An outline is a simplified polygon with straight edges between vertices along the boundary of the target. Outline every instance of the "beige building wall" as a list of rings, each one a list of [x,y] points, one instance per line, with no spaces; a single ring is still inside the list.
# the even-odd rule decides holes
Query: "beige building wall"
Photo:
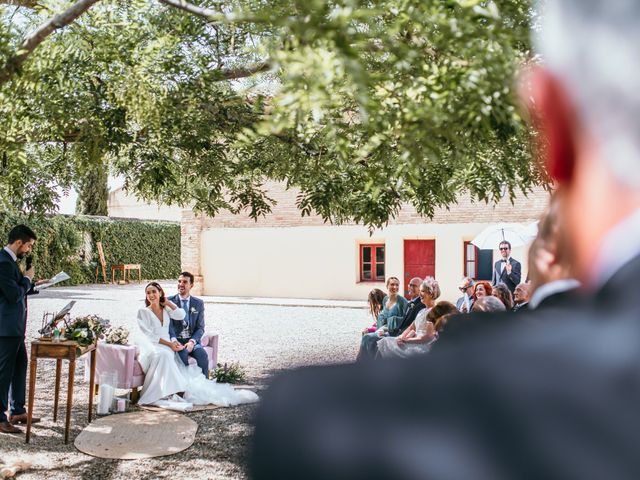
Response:
[[[347,300],[364,300],[373,287],[384,288],[384,284],[376,282],[359,282],[359,244],[385,243],[386,276],[398,276],[405,285],[409,279],[404,277],[404,240],[423,239],[435,239],[436,261],[436,279],[441,283],[442,299],[453,301],[459,297],[458,284],[463,274],[464,262],[463,241],[471,239],[488,224],[423,224],[419,225],[392,225],[370,237],[366,228],[354,226],[259,228],[249,229],[219,228],[206,230],[201,237],[201,264],[204,274],[203,293],[209,295],[305,298]],[[512,256],[523,263],[523,279],[526,278],[526,247],[513,249]],[[499,253],[495,250],[494,258],[499,259]]]
[[[182,208],[178,206],[172,206],[160,205],[156,203],[149,203],[139,200],[133,195],[128,194],[123,188],[117,188],[109,193],[108,202],[108,216],[119,218],[132,218],[152,220],[181,221]]]
[[[278,202],[271,213],[257,222],[245,216],[222,212],[214,218],[196,215],[189,209],[182,210],[182,267],[196,275],[196,294],[231,296],[333,299],[364,299],[372,287],[383,287],[381,283],[359,282],[359,244],[385,243],[386,275],[399,276],[404,283],[408,283],[404,276],[404,240],[419,239],[435,239],[436,259],[436,277],[442,286],[442,299],[455,300],[459,295],[457,286],[463,274],[463,242],[470,240],[486,226],[500,222],[527,224],[538,219],[548,203],[549,193],[541,189],[517,198],[514,204],[505,200],[494,206],[475,202],[464,196],[448,209],[438,209],[432,219],[422,218],[412,206],[406,205],[387,227],[370,235],[365,227],[357,225],[332,226],[316,215],[302,217],[295,204],[297,190],[286,190],[282,184],[272,183],[266,185],[269,196]],[[526,248],[514,248],[512,256],[523,264],[523,279],[526,278]],[[499,252],[494,250],[494,260],[499,259]]]

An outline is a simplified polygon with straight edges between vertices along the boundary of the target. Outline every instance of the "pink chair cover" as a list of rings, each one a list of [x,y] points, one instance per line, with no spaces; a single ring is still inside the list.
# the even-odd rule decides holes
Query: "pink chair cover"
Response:
[[[144,385],[144,373],[137,359],[138,353],[137,347],[133,345],[119,345],[109,344],[99,341],[96,351],[96,384],[101,384],[101,374],[110,374],[115,373],[117,376],[117,383],[116,388],[128,389],[138,387]],[[216,369],[218,353],[218,334],[204,334],[201,340],[201,344],[207,354],[209,361],[209,370]],[[85,365],[85,381],[89,381],[89,369],[90,355],[84,355]],[[189,357],[189,364],[196,364],[194,357]]]

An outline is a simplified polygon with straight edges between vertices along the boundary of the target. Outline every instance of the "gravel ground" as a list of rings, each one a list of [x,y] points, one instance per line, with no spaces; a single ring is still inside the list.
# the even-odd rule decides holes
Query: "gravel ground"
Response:
[[[57,423],[52,420],[55,361],[41,360],[38,364],[37,385],[34,415],[42,417],[42,423],[33,426],[30,445],[24,444],[24,435],[14,436],[0,433],[0,460],[29,459],[34,468],[18,476],[22,479],[65,479],[80,478],[103,479],[136,478],[141,479],[162,478],[247,479],[247,449],[252,431],[251,419],[256,407],[250,405],[186,414],[200,425],[194,445],[184,452],[172,456],[132,461],[117,461],[94,458],[78,452],[73,445],[73,440],[86,424],[88,385],[84,380],[84,362],[77,362],[70,437],[70,444],[64,445],[64,406],[66,402],[67,365],[64,361],[61,383],[60,408]],[[361,329],[369,323],[366,308],[328,308],[316,306],[305,307],[220,303],[206,299],[207,330],[219,333],[219,362],[239,361],[247,371],[249,383],[260,389],[266,385],[270,376],[282,370],[305,365],[348,362],[355,359]],[[51,289],[29,298],[29,322],[27,338],[37,338],[43,313],[59,311],[70,299],[78,301],[72,310],[73,316],[94,313],[109,319],[113,325],[135,328],[137,311],[144,303],[143,285],[111,286],[91,285]],[[175,282],[162,282],[167,293],[174,294]]]

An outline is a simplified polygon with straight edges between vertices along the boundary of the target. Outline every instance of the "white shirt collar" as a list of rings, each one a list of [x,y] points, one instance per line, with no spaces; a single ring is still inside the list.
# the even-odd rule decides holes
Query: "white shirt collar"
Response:
[[[621,268],[635,257],[640,254],[640,209],[639,209],[616,225],[605,237],[589,276],[590,286],[596,289],[601,287]]]
[[[189,296],[185,298],[184,298],[179,295],[178,295],[180,299],[181,302],[186,301],[188,303],[190,302],[190,298],[192,297]]]
[[[4,250],[8,252],[11,257],[14,261],[17,261],[17,257],[15,253],[7,246],[6,247],[5,245]]]
[[[542,301],[553,294],[560,293],[580,287],[580,282],[574,279],[561,279],[544,284],[536,289],[529,301],[529,309],[536,309]]]

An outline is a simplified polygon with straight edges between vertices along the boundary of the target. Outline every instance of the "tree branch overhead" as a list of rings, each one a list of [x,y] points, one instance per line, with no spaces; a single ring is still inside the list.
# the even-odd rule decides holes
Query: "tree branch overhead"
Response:
[[[67,10],[61,13],[56,15],[27,36],[23,41],[14,56],[10,57],[0,71],[0,86],[8,81],[14,74],[18,72],[22,65],[30,54],[50,35],[54,32],[72,23],[85,12],[100,0],[79,0]]]

